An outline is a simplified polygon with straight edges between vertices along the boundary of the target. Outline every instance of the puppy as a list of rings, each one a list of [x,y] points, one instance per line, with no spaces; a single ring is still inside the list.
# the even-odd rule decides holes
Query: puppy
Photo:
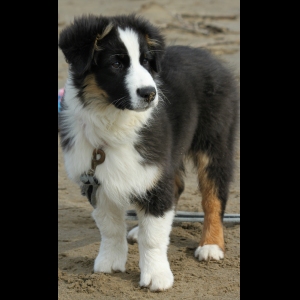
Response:
[[[148,287],[153,291],[161,291],[172,287],[174,281],[167,256],[167,251],[175,206],[184,188],[184,157],[192,158],[197,170],[203,210],[205,214],[202,236],[194,255],[200,260],[223,259],[225,251],[222,220],[228,196],[229,186],[233,170],[233,156],[239,97],[233,76],[219,61],[203,49],[180,46],[165,47],[165,41],[159,30],[144,19],[135,15],[123,15],[111,17],[89,15],[76,18],[73,23],[60,33],[59,46],[69,64],[69,73],[59,115],[60,134],[66,169],[69,177],[81,186],[83,194],[87,196],[94,208],[92,215],[100,231],[101,237],[100,250],[94,264],[94,272],[125,271],[128,250],[125,216],[130,204],[136,207],[139,223],[127,236],[132,239],[137,239],[140,255],[139,265],[141,273],[139,285]]]

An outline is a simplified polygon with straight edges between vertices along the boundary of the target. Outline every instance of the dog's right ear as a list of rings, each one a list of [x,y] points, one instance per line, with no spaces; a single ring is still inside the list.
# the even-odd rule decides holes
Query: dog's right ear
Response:
[[[58,46],[62,51],[64,55],[66,60],[70,65],[72,71],[80,75],[84,74],[90,68],[93,58],[95,50],[99,50],[97,43],[109,33],[113,27],[113,26],[106,17],[98,17],[92,15],[84,16],[79,18],[75,18],[73,23],[61,31]]]

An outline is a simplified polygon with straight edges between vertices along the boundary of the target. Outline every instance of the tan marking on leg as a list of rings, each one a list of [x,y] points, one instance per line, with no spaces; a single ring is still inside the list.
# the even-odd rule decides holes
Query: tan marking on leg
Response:
[[[224,243],[223,226],[221,218],[221,200],[217,196],[217,191],[214,182],[208,179],[207,172],[207,167],[209,164],[209,157],[205,154],[201,153],[197,155],[198,169],[198,174],[200,189],[202,196],[202,207],[204,211],[204,218],[203,231],[201,239],[199,245],[201,246],[209,244],[215,244],[219,246],[224,252],[225,248]]]
[[[203,197],[202,204],[203,209],[205,213],[203,231],[201,239],[199,245],[201,246],[209,244],[211,245],[214,244],[218,245],[224,252],[225,249],[224,244],[223,225],[220,218],[221,206],[220,200],[214,196],[209,197]]]
[[[175,174],[174,187],[175,202],[175,206],[177,206],[180,196],[184,189],[184,182],[180,171]]]
[[[179,191],[180,183],[180,179],[176,173],[175,178],[174,187],[174,191],[176,203],[177,204],[179,197]]]

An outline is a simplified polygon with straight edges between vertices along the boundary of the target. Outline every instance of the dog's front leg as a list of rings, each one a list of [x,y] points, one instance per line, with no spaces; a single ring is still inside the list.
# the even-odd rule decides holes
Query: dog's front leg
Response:
[[[167,250],[169,242],[169,236],[171,229],[175,210],[167,211],[163,217],[156,217],[149,214],[145,214],[145,212],[137,210],[138,212],[139,223],[138,232],[138,241],[140,256],[140,260],[139,264],[141,272],[140,282],[140,286],[149,286],[151,291],[161,291],[172,287],[174,279],[173,275],[171,271],[167,256]]]
[[[93,212],[92,215],[100,231],[101,239],[100,248],[99,253],[94,263],[94,271],[97,272],[111,273],[113,271],[125,271],[125,266],[127,258],[128,247],[126,237],[126,229],[125,216],[126,208],[118,206],[103,194],[101,194],[97,206]]]

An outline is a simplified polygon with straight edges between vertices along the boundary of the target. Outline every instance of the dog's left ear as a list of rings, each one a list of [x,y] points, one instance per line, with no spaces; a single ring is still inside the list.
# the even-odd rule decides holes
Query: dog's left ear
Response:
[[[159,34],[156,34],[154,38],[153,34],[150,38],[149,34],[146,34],[146,40],[148,47],[154,58],[154,60],[151,65],[151,66],[154,71],[158,73],[161,69],[161,61],[164,53],[165,45],[163,37]]]
[[[138,27],[141,32],[142,32],[144,36],[149,49],[154,59],[151,64],[152,69],[156,72],[159,72],[161,68],[161,61],[163,57],[165,48],[165,41],[163,36],[160,32],[159,28],[153,25],[148,21],[147,20],[142,18],[143,17],[136,17],[136,21],[137,21],[139,25]]]
[[[71,70],[77,74],[81,75],[88,71],[92,63],[93,57],[95,51],[99,50],[97,43],[109,33],[114,26],[110,23],[108,19],[104,17],[98,17],[91,15],[83,16],[79,18],[75,18],[74,23],[67,27],[60,33],[59,42],[59,47],[64,54],[66,61],[71,65]]]

